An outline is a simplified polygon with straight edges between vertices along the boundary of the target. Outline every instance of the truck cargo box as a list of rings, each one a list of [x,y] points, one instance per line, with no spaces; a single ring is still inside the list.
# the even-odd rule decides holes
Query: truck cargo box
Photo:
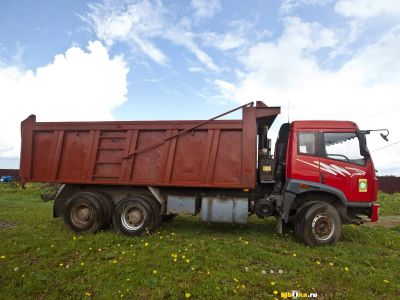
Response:
[[[98,122],[36,122],[36,118],[33,114],[21,123],[22,137],[20,171],[21,181],[86,184],[166,186],[224,188],[254,188],[256,184],[256,164],[257,136],[260,126],[271,126],[280,109],[268,106],[258,101],[256,107],[243,107],[242,120],[215,120],[180,135],[179,132],[192,128],[204,121],[120,121]],[[145,149],[156,142],[157,146]]]

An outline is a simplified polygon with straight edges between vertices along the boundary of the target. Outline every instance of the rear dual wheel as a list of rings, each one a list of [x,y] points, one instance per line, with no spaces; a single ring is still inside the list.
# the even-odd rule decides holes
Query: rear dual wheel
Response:
[[[342,223],[340,216],[335,208],[330,204],[322,202],[305,203],[298,211],[295,218],[295,229],[294,233],[296,238],[310,246],[315,247],[313,246],[331,245],[335,243],[340,239]]]
[[[152,197],[144,195],[136,195],[132,196],[127,196],[118,203],[113,214],[113,223],[115,228],[121,233],[130,236],[138,236],[146,232],[151,233],[157,230],[160,225],[161,221],[160,206],[156,200]]]
[[[66,204],[63,215],[65,224],[73,231],[79,233],[93,233],[101,229],[105,229],[110,225],[111,221],[113,206],[113,201],[104,194],[92,192],[82,192],[71,197]]]

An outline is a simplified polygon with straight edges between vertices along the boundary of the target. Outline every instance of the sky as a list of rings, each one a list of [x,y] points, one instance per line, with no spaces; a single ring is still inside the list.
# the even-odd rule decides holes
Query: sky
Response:
[[[0,168],[18,168],[20,148],[20,122],[31,114],[36,114],[38,121],[207,119],[250,101],[262,100],[269,106],[282,106],[282,113],[271,129],[271,136],[274,140],[280,124],[287,121],[312,119],[345,120],[355,121],[361,129],[373,129],[386,128],[390,129],[389,142],[383,141],[377,133],[368,136],[368,144],[379,175],[400,174],[400,124],[400,1],[396,0],[267,0],[108,1],[85,1],[5,0],[0,2]],[[241,118],[240,112],[228,118]]]

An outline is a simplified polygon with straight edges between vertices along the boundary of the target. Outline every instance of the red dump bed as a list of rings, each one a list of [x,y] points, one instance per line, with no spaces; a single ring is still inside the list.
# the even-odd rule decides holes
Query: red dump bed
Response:
[[[128,154],[162,141],[180,131],[193,127],[203,121],[167,121],[61,122],[37,122],[33,114],[21,123],[22,135],[20,173],[21,181],[88,184],[166,186],[228,188],[254,188],[256,184],[256,164],[257,124],[271,125],[280,108],[268,108],[261,102],[257,102],[257,106],[243,108],[243,120],[229,120],[213,121],[193,130],[170,139],[147,151],[137,153],[128,158],[123,158]]]

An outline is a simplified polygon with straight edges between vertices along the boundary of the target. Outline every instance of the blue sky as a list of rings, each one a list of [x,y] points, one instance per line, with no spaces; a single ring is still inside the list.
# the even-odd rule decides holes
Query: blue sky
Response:
[[[38,121],[61,120],[105,120],[206,119],[246,102],[260,100],[271,106],[282,106],[283,113],[272,132],[276,133],[279,123],[287,119],[289,105],[290,119],[347,119],[355,121],[363,128],[390,128],[391,143],[400,140],[396,118],[400,108],[400,2],[393,0],[337,0],[231,1],[216,0],[166,1],[1,1],[0,6],[0,99],[2,107],[0,114],[0,168],[18,167],[19,139],[19,122],[33,112],[37,115]],[[376,165],[382,174],[400,174],[399,147],[395,145],[374,153]],[[377,149],[386,145],[374,135],[369,138],[370,149]]]

